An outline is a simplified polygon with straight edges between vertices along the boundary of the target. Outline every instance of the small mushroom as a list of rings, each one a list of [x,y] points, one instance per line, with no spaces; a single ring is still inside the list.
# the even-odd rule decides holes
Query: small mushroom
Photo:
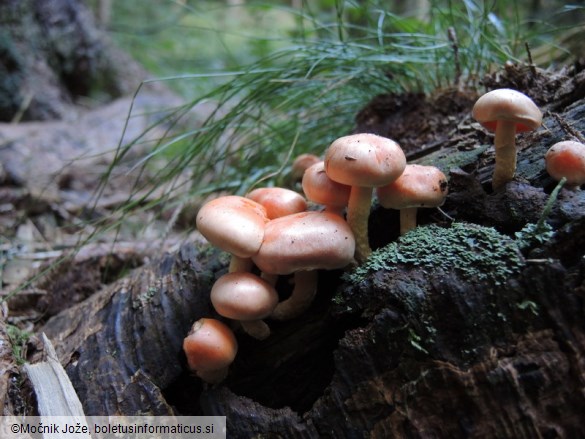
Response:
[[[244,331],[251,336],[259,340],[265,340],[270,334],[270,329],[262,319],[269,317],[278,303],[279,297],[273,286],[255,274],[243,272],[226,273],[216,281],[211,290],[210,299],[215,310],[223,317],[239,321]]]
[[[545,155],[546,169],[550,176],[557,181],[560,181],[563,177],[566,178],[565,188],[573,190],[578,190],[581,185],[585,184],[585,145],[579,142],[568,140],[570,141],[562,141],[555,144],[549,149]]]
[[[278,304],[271,317],[281,320],[293,318],[303,312],[311,303],[316,292],[317,282],[317,269],[326,269],[326,270],[343,268],[352,262],[355,250],[355,242],[353,234],[347,223],[338,215],[325,212],[310,211],[283,217],[270,221],[266,227],[264,241],[258,253],[253,257],[253,261],[262,272],[279,275],[294,274],[295,285],[291,296]]]
[[[238,349],[238,345],[235,336],[229,327],[220,321],[212,318],[202,318],[194,323],[190,331],[183,341],[183,350],[186,356],[189,369],[196,373],[201,379],[209,383],[218,383],[225,379],[227,375],[229,366],[234,360]]]
[[[335,140],[326,151],[325,160],[325,169],[328,177],[334,181],[351,187],[350,197],[348,202],[347,219],[349,225],[355,236],[356,244],[356,252],[355,257],[358,262],[365,260],[371,252],[368,236],[368,221],[370,213],[373,188],[389,184],[401,175],[406,165],[406,158],[403,151],[397,143],[390,139],[373,134],[361,133],[342,137]]]
[[[473,107],[472,116],[486,129],[495,133],[494,143],[496,156],[492,184],[493,189],[497,190],[513,179],[516,168],[516,160],[517,154],[515,144],[515,137],[517,133],[535,130],[542,124],[542,114],[534,102],[526,95],[518,91],[510,89],[496,89],[485,94],[478,99]]]
[[[248,193],[246,197],[262,205],[266,210],[267,215],[270,220],[283,216],[301,212],[307,210],[307,203],[304,197],[298,193],[289,189],[277,187],[268,187],[264,188],[258,188]]]
[[[262,243],[265,225],[269,220],[264,207],[258,203],[245,197],[229,195],[213,199],[202,206],[197,215],[196,223],[199,231],[211,244],[223,250],[228,252],[232,255],[229,270],[230,272],[239,271],[250,271],[252,264],[250,257],[258,251]]]
[[[292,164],[291,169],[291,178],[294,184],[300,182],[306,169],[307,169],[315,163],[322,161],[321,158],[314,154],[304,153],[296,157]]]
[[[416,217],[418,208],[430,208],[442,206],[447,195],[448,187],[446,176],[437,167],[412,164],[408,164],[400,177],[388,185],[377,188],[377,194],[379,202],[382,207],[400,210],[400,234],[403,235],[416,227]]]
[[[332,180],[326,175],[324,161],[319,161],[311,166],[306,170],[302,179],[302,185],[303,191],[308,200],[314,203],[326,206],[324,211],[328,212],[335,213],[341,216],[348,203],[351,191],[351,187]]]

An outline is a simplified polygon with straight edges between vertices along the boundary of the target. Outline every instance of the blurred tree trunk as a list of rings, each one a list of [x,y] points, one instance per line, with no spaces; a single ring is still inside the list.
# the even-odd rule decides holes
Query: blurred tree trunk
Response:
[[[0,0],[0,121],[61,119],[66,117],[79,102],[94,102],[103,103],[130,92],[136,87],[143,75],[139,67],[120,51],[116,49],[96,25],[93,15],[81,0]]]
[[[431,6],[429,0],[396,0],[395,3],[394,8],[391,12],[404,16],[411,16],[421,20],[425,20],[429,18]]]

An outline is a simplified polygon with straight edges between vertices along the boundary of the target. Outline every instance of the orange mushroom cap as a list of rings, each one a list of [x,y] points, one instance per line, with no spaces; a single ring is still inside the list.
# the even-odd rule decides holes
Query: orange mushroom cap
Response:
[[[324,162],[327,175],[334,181],[350,186],[369,187],[375,187],[385,185],[396,179],[403,171],[406,164],[406,158],[400,146],[392,140],[378,135],[366,133],[362,133],[341,137],[335,140],[327,150]]]
[[[301,180],[306,169],[307,169],[315,163],[316,163],[322,160],[317,155],[308,153],[304,153],[296,157],[292,164],[291,169],[291,178],[295,181]]]
[[[555,144],[549,149],[545,155],[546,169],[550,176],[559,182],[563,177],[567,179],[566,184],[569,186],[580,186],[585,184],[585,145],[575,141],[562,141]]]
[[[536,130],[542,124],[542,113],[533,101],[528,96],[516,90],[503,88],[491,91],[481,96],[476,102],[472,111],[472,116],[483,126],[490,131],[495,132],[499,121],[510,121],[515,123],[515,132],[522,132]]]
[[[352,232],[348,225],[339,215],[323,212],[310,211],[282,217],[271,221],[266,226],[264,241],[259,251],[252,259],[261,271],[271,274],[286,275],[302,270],[331,269],[341,268],[349,264],[353,259],[355,248],[355,240]]]
[[[269,220],[264,207],[255,201],[239,196],[224,196],[212,200],[203,205],[197,215],[196,223],[199,231],[211,244],[225,251],[242,258],[248,258],[257,252],[261,245],[264,235],[264,227]]]
[[[320,161],[307,168],[302,179],[302,187],[306,197],[312,202],[328,206],[343,207],[347,206],[350,196],[351,186],[345,185],[334,181],[326,175],[324,161]]]
[[[426,166],[414,164],[408,164],[402,175],[393,182],[385,186],[377,188],[377,195],[381,206],[386,208],[401,209],[413,207],[436,207],[440,206],[444,203],[448,189],[446,176],[437,168],[433,166]]]
[[[214,308],[220,315],[232,319],[242,321],[251,321],[265,318],[269,316],[277,305],[279,299],[278,294],[274,287],[266,281],[255,274],[243,272],[237,272],[235,273],[228,273],[219,278],[212,287],[210,298]]]
[[[234,360],[238,349],[238,345],[235,336],[229,327],[220,321],[212,318],[202,318],[194,323],[190,331],[183,341],[183,349],[186,355],[189,368],[194,371],[204,380],[215,381],[221,380],[227,372],[227,368]]]
[[[277,187],[267,187],[265,188],[257,188],[246,195],[246,197],[262,205],[266,209],[266,213],[269,219],[274,219],[283,216],[301,212],[307,210],[307,203],[304,197],[298,193],[289,189]]]

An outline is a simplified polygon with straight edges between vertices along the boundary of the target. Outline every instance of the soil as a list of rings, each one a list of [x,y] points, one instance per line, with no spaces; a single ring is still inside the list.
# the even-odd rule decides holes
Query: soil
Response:
[[[513,87],[531,96],[544,109],[543,129],[517,137],[519,154],[517,177],[501,191],[493,192],[490,183],[494,160],[491,137],[469,117],[480,90],[440,90],[431,96],[415,94],[378,96],[357,113],[355,131],[375,132],[399,141],[411,162],[437,165],[449,176],[449,195],[442,209],[419,210],[420,242],[429,242],[430,251],[398,237],[398,213],[373,204],[370,222],[370,242],[378,255],[361,278],[352,270],[321,272],[317,298],[305,315],[287,322],[268,321],[273,334],[261,343],[238,331],[239,353],[226,381],[210,387],[188,372],[180,345],[193,320],[214,315],[208,296],[212,283],[226,270],[227,258],[200,240],[187,242],[165,254],[114,251],[121,264],[113,276],[105,276],[106,255],[67,266],[44,282],[18,309],[33,309],[31,329],[59,341],[56,349],[88,414],[226,414],[230,437],[466,437],[581,437],[585,403],[585,191],[560,190],[546,219],[547,227],[530,236],[525,226],[539,222],[556,184],[545,172],[543,154],[552,143],[565,138],[582,138],[585,132],[585,70],[578,64],[555,72],[545,72],[526,66],[510,65],[483,80],[485,89]],[[7,177],[1,189],[13,194],[12,211],[1,215],[13,233],[30,218],[60,212],[53,201],[38,205],[21,200],[33,197],[24,182]],[[284,296],[290,289],[289,278],[280,278],[278,288]],[[439,245],[447,230],[455,232],[453,244]],[[18,376],[18,367],[12,363],[9,376]],[[6,405],[17,406],[15,398],[8,398]]]

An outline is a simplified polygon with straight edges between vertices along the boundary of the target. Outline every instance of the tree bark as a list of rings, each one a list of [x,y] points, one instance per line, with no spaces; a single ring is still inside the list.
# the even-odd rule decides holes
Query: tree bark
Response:
[[[74,109],[74,104],[84,97],[103,103],[122,95],[131,93],[144,77],[144,71],[125,54],[118,50],[96,26],[92,14],[80,0],[5,0],[0,3],[0,83],[0,121],[27,120],[45,120],[66,118]]]

